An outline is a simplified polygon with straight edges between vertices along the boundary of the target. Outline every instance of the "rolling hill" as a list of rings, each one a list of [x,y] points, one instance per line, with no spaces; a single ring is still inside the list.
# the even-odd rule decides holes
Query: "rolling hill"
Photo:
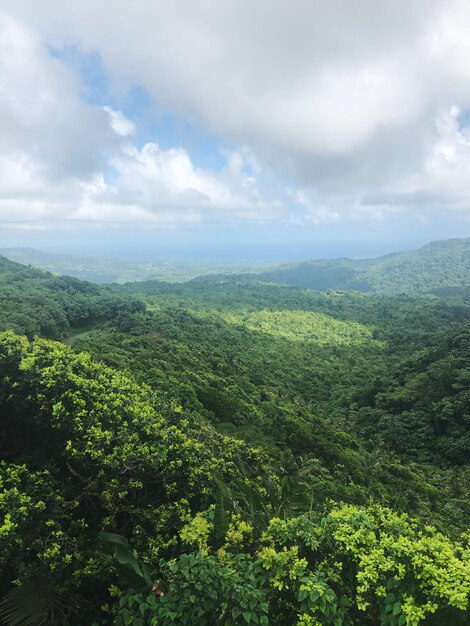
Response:
[[[313,260],[292,264],[281,265],[264,272],[245,274],[237,274],[202,277],[196,280],[235,280],[269,282],[313,289],[318,291],[335,290],[394,295],[402,293],[435,293],[439,295],[442,290],[460,290],[470,285],[470,238],[433,242],[417,250],[392,254],[373,259],[362,259],[356,260],[344,258],[328,260]]]

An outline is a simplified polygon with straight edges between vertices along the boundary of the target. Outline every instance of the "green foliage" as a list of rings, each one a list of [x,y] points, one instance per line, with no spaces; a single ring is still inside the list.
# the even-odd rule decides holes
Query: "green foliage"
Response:
[[[2,421],[0,480],[0,560],[5,582],[23,582],[40,575],[58,584],[66,579],[71,589],[84,593],[91,581],[99,591],[103,575],[95,547],[101,531],[124,533],[150,560],[161,553],[171,554],[177,541],[174,534],[191,513],[208,504],[215,477],[227,480],[239,476],[241,467],[252,484],[262,483],[259,455],[240,441],[218,435],[205,424],[193,429],[179,407],[161,401],[147,388],[141,387],[124,375],[93,362],[87,354],[75,354],[65,346],[45,340],[31,342],[7,332],[0,335],[0,397]],[[23,440],[18,433],[29,433]]]
[[[119,535],[113,533],[101,532],[99,538],[101,545],[98,551],[100,555],[114,558],[123,566],[129,570],[134,576],[142,580],[148,587],[151,586],[151,581],[149,571],[144,563],[140,563],[132,551],[127,540]]]
[[[12,589],[0,602],[0,618],[6,626],[39,626],[45,624],[59,624],[66,626],[70,624],[69,618],[75,617],[80,608],[77,599],[73,594],[65,592],[59,592],[48,585],[48,581],[40,578],[32,578],[25,585]]]
[[[374,421],[367,420],[369,412],[362,407],[355,418],[367,424],[370,435],[382,437],[389,447],[417,458],[457,464],[467,464],[470,456],[470,327],[466,325],[445,335],[434,348],[419,352],[403,362],[387,376],[386,382],[371,389],[368,400],[374,407]]]
[[[381,258],[354,260],[348,259],[316,260],[280,266],[254,274],[241,274],[236,277],[247,282],[255,280],[284,284],[323,291],[330,289],[338,290],[388,294],[415,293],[425,293],[442,289],[469,287],[470,269],[470,238],[434,242],[414,251],[387,255]],[[204,277],[198,280],[213,281],[230,276]]]
[[[356,322],[347,322],[335,319],[320,313],[312,312],[282,310],[278,311],[262,310],[264,311],[246,312],[240,314],[234,313],[225,313],[220,316],[229,323],[243,325],[248,329],[301,342],[310,342],[321,345],[339,346],[365,344],[372,341],[372,330]]]
[[[325,293],[279,285],[242,281],[237,277],[215,282],[202,281],[179,285],[149,281],[112,287],[116,292],[145,298],[150,305],[163,310],[188,310],[194,313],[246,316],[256,312],[268,311],[275,313],[280,311],[320,313],[336,320],[356,322],[371,329],[374,339],[388,342],[393,351],[408,353],[413,347],[421,348],[434,341],[435,334],[451,325],[470,319],[470,303],[468,299],[444,299],[429,295],[367,295],[355,292],[345,292],[329,291]],[[328,330],[331,341],[335,334]],[[135,319],[131,323],[131,327],[135,328]]]
[[[0,259],[0,328],[14,329],[30,336],[65,337],[72,348],[40,338],[32,341],[9,332],[0,333],[0,598],[0,613],[7,624],[133,625],[147,626],[263,624],[313,626],[435,626],[468,624],[469,554],[464,531],[470,520],[469,413],[470,302],[460,287],[448,297],[317,292],[253,281],[250,277],[172,285],[154,282],[105,288],[29,269]],[[415,278],[401,268],[399,257],[361,264],[377,291],[386,292],[402,274],[405,290],[421,290],[436,259],[466,252],[463,244],[453,243],[450,249],[432,246],[410,260]],[[434,282],[452,285],[444,269]]]
[[[248,524],[239,532],[244,522],[235,517],[232,529],[227,532],[224,544],[219,547],[217,541],[208,547],[210,525],[206,524],[204,546],[199,550],[159,564],[164,580],[159,582],[160,595],[133,595],[136,615],[141,614],[144,624],[175,626],[182,624],[220,625],[265,624],[280,626],[287,624],[332,626],[363,625],[401,626],[438,625],[445,620],[456,626],[463,626],[469,622],[470,554],[467,544],[453,543],[430,526],[422,526],[406,516],[378,506],[361,507],[349,506],[334,507],[324,518],[311,519],[305,516],[284,520],[273,518],[261,536],[254,537]],[[116,624],[134,623],[128,600],[121,600],[116,608]],[[187,540],[199,543],[201,515],[181,531]]]
[[[431,460],[413,451],[405,463],[389,451],[403,452],[393,444],[392,433],[386,438],[378,421],[383,412],[377,406],[376,396],[387,387],[389,374],[420,345],[435,344],[449,323],[456,325],[469,314],[464,305],[445,303],[434,298],[377,299],[353,294],[308,294],[290,288],[262,287],[258,289],[205,284],[153,286],[157,295],[145,296],[160,306],[128,319],[125,332],[96,330],[75,343],[76,349],[86,350],[115,368],[130,370],[140,380],[177,400],[184,410],[210,421],[218,430],[264,448],[286,474],[293,474],[297,481],[296,460],[301,454],[309,468],[295,489],[306,507],[321,505],[327,498],[365,504],[371,496],[386,504],[430,518],[442,527],[465,525],[470,513],[467,495],[470,490],[469,473],[443,472],[416,463]],[[406,437],[405,443],[418,439],[418,432]],[[320,308],[328,313],[319,314],[307,309]],[[394,430],[396,440],[400,440],[401,430]]]
[[[57,339],[65,336],[71,329],[100,321],[114,319],[124,314],[143,310],[143,303],[132,298],[124,298],[114,293],[108,288],[101,287],[66,276],[56,277],[49,273],[22,266],[0,256],[0,331],[8,329],[32,337],[36,335]]]

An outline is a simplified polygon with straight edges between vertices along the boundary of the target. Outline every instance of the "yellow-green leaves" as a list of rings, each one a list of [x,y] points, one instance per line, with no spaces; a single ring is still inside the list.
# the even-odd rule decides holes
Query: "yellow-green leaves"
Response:
[[[468,600],[470,588],[470,563],[468,550],[439,533],[430,525],[422,525],[407,516],[376,505],[365,507],[342,505],[334,507],[324,518],[313,520],[303,516],[284,520],[273,518],[259,540],[249,550],[241,544],[226,541],[223,548],[216,551],[211,546],[211,528],[205,517],[198,515],[187,525],[181,535],[185,542],[199,547],[199,563],[204,563],[215,555],[217,567],[228,568],[236,576],[250,565],[255,576],[253,583],[267,599],[270,623],[282,625],[289,623],[305,626],[342,626],[351,624],[365,626],[425,626],[431,616],[447,616],[453,626],[465,626],[469,623]],[[236,514],[229,527],[228,537],[243,523]],[[222,606],[226,600],[222,593],[217,599]],[[284,621],[276,619],[280,611]]]
[[[390,592],[386,597],[382,618],[385,624],[397,625],[402,615],[406,618],[402,623],[408,626],[419,626],[427,616],[447,606],[464,611],[468,610],[470,587],[470,559],[461,546],[452,542],[429,525],[422,527],[406,516],[378,506],[362,509],[352,506],[344,506],[332,510],[326,522],[340,553],[352,561],[356,572],[356,601],[359,608],[365,611],[382,596],[385,588]]]
[[[203,553],[208,553],[208,541],[211,530],[211,526],[207,519],[202,514],[198,513],[189,523],[184,526],[180,533],[180,536],[183,542],[190,545],[195,546]]]

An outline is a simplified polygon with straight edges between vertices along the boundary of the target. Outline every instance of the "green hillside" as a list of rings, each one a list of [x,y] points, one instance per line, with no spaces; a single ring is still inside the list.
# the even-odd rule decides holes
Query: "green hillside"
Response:
[[[388,294],[310,290],[256,281],[193,281],[182,285],[150,281],[104,287],[30,268],[0,258],[0,618],[6,625],[187,626],[287,626],[439,626],[443,623],[462,626],[469,624],[470,558],[465,535],[470,524],[469,407],[470,302],[459,289],[450,295]]]
[[[214,277],[205,277],[204,280],[218,280],[223,279],[249,281],[257,280],[284,284],[321,291],[330,290],[358,291],[368,293],[394,294],[407,293],[427,293],[441,290],[466,288],[470,287],[470,239],[455,239],[446,241],[431,243],[418,250],[388,255],[375,259],[353,260],[349,259],[315,260],[279,266],[267,271],[249,274],[229,275]]]
[[[115,319],[121,314],[142,309],[142,303],[134,298],[123,297],[107,288],[66,276],[55,276],[50,273],[19,264],[0,256],[0,330],[10,329],[31,337],[35,335],[56,339],[61,338],[78,328],[100,321]]]
[[[365,395],[367,408],[361,407],[353,418],[362,422],[363,426],[369,428],[371,437],[375,434],[387,440],[392,448],[402,453],[411,453],[418,458],[439,460],[446,459],[454,463],[467,463],[470,455],[470,327],[467,323],[448,333],[431,348],[417,352],[388,373],[385,380],[374,384]]]

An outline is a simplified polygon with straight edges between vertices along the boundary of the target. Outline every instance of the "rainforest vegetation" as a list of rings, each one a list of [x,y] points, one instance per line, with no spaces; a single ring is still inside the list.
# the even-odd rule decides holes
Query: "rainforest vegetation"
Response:
[[[266,271],[260,269],[257,274],[243,273],[244,278],[248,280],[256,277],[262,280],[318,290],[333,289],[389,294],[435,292],[442,289],[451,289],[468,288],[468,278],[470,271],[470,239],[456,239],[452,240],[433,242],[417,250],[392,254],[373,259],[346,259],[316,260],[279,266]],[[213,280],[211,276],[204,276],[201,280]]]
[[[467,626],[470,622],[470,300],[469,241],[452,241],[359,267],[338,283],[340,261],[336,262],[334,280],[325,273],[329,262],[304,264],[300,269],[306,280],[286,280],[287,267],[264,274],[221,275],[178,284],[151,281],[106,286],[54,275],[0,258],[0,621],[9,626],[49,624],[77,626],[237,626],[242,625],[303,626]]]

